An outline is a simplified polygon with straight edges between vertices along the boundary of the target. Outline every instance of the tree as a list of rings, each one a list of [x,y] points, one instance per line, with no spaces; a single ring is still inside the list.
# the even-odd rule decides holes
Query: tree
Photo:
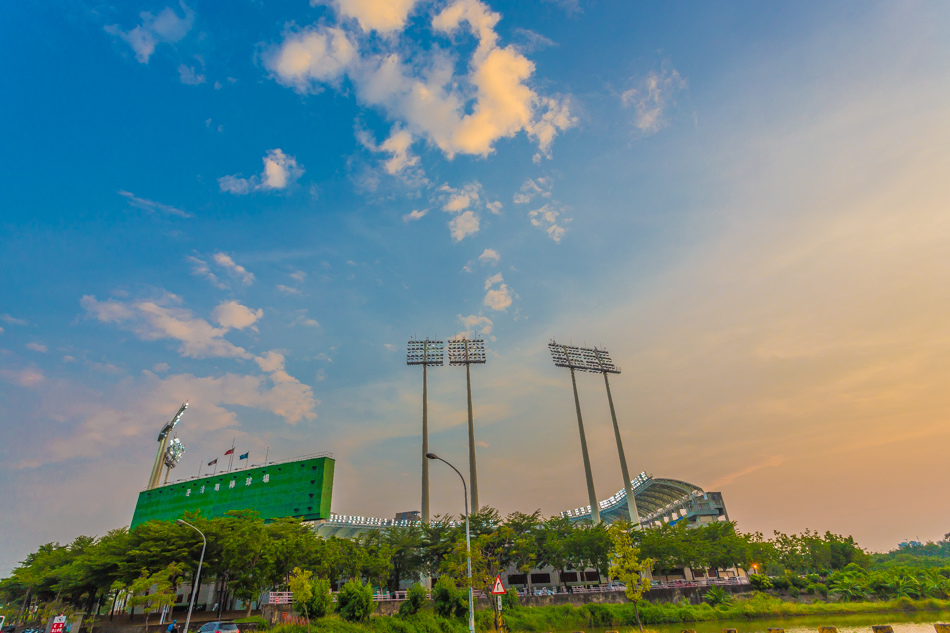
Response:
[[[145,569],[129,588],[132,595],[129,602],[133,607],[142,606],[145,616],[145,629],[147,633],[149,625],[149,615],[155,610],[174,604],[176,596],[175,579],[181,575],[182,570],[180,565],[173,563],[162,570],[150,575]]]
[[[348,581],[341,589],[337,597],[338,603],[338,611],[342,619],[352,622],[367,622],[375,606],[373,599],[371,586],[365,585],[358,579],[354,579]]]
[[[313,590],[311,582],[313,572],[306,570],[302,570],[298,567],[292,571],[289,579],[288,584],[293,596],[294,605],[304,611],[304,615],[307,620],[308,633],[310,630],[309,603],[313,597]]]
[[[650,558],[640,559],[640,549],[635,546],[630,534],[630,525],[622,523],[614,523],[609,530],[609,534],[614,550],[614,555],[610,567],[610,575],[624,583],[626,587],[625,592],[626,597],[633,603],[635,614],[640,632],[643,629],[638,610],[638,603],[651,585],[650,579],[644,576],[645,572],[652,568],[653,562]]]

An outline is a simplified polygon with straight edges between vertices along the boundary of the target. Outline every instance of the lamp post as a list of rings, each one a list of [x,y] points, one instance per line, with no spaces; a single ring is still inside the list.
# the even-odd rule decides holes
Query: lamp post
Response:
[[[191,528],[198,532],[201,536],[203,541],[203,545],[198,567],[194,579],[191,598],[189,604],[189,608],[184,629],[184,633],[188,633],[194,603],[200,584],[200,575],[206,548],[206,539],[204,533],[195,526],[188,523],[181,519],[177,519],[177,523]]]
[[[463,485],[463,496],[465,504],[466,540],[467,563],[468,583],[469,611],[469,629],[470,633],[475,633],[474,622],[474,605],[472,583],[471,552],[470,541],[468,494],[467,486],[463,476],[452,464],[432,453],[426,453],[426,458],[438,460],[450,466],[459,476]]]
[[[454,366],[462,365],[466,366],[468,418],[470,475],[471,493],[471,509],[477,513],[480,508],[478,497],[478,492],[472,398],[470,370],[470,364],[485,364],[486,358],[484,340],[478,339],[459,338],[448,342],[447,348],[450,364]]]

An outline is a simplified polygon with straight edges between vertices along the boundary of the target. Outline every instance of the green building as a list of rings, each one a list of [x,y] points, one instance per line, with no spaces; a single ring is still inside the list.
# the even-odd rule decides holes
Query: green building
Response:
[[[330,511],[335,460],[326,456],[309,456],[300,458],[178,482],[143,491],[139,495],[130,528],[151,520],[175,521],[187,512],[200,511],[205,518],[224,516],[229,510],[256,510],[266,521],[289,516],[306,520],[328,519]]]

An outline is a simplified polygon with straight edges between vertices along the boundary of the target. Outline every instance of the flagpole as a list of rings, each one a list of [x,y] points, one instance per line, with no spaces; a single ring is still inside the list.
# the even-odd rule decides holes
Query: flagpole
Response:
[[[201,476],[201,471],[204,463],[202,458],[199,462],[198,478],[202,477]]]
[[[266,467],[267,463],[267,459],[269,454],[269,445],[265,454],[264,466],[265,465]]]
[[[217,457],[214,461],[214,467],[213,476],[217,475],[216,474],[217,462]]]
[[[232,445],[231,450],[229,456],[229,464],[228,471],[230,474],[232,467],[233,459],[235,443],[236,441],[236,436],[232,441]]]

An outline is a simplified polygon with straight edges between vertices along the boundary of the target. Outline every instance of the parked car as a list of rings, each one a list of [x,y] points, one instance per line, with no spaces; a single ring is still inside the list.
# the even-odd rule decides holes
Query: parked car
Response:
[[[231,621],[215,621],[204,624],[199,630],[199,633],[240,633],[238,625]]]

